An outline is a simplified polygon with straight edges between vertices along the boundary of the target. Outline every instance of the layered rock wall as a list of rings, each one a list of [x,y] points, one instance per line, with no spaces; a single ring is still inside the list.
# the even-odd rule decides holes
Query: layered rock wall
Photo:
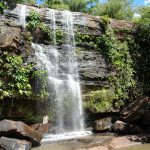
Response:
[[[84,89],[88,90],[89,88],[95,90],[93,89],[97,89],[105,87],[109,87],[108,78],[110,77],[111,73],[109,69],[108,65],[105,60],[105,57],[99,52],[95,50],[88,48],[86,49],[88,50],[82,50],[82,49],[78,52],[77,57],[79,69],[79,74],[82,86],[84,91],[86,91]],[[90,36],[99,36],[104,32],[102,27],[100,18],[98,17],[94,17],[83,13],[73,12],[74,22],[74,28],[75,32],[78,28],[78,32],[82,34],[86,34]],[[6,10],[3,19],[12,23],[12,22],[16,24],[20,24],[20,17],[21,5],[17,5],[17,7],[12,10]],[[38,11],[41,15],[43,20],[44,20],[48,25],[50,20],[47,16],[47,11],[50,9],[46,8],[41,8],[29,6],[26,6],[26,18],[28,17],[30,10],[34,10]],[[63,22],[62,17],[60,11],[56,11],[55,13],[57,25],[56,29],[60,27]],[[34,55],[32,58],[34,59]],[[13,38],[13,37],[14,36],[10,37]],[[85,30],[86,27],[86,32]]]

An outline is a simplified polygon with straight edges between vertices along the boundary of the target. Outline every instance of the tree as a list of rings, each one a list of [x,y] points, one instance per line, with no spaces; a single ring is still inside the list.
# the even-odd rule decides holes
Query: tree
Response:
[[[79,11],[86,12],[87,0],[65,0],[64,2],[69,5],[70,9],[70,10],[75,11]]]
[[[133,16],[132,6],[133,0],[108,0],[107,2],[103,3],[97,3],[97,5],[93,8],[92,13],[92,14],[102,16],[106,15],[107,16],[111,18],[120,19],[122,19],[131,20]]]
[[[95,6],[98,1],[99,0],[46,0],[46,5],[47,3],[48,7],[52,8],[56,8],[60,9],[56,6],[59,6],[61,9],[62,5],[64,9],[68,8],[66,7],[67,5],[69,10],[70,9],[72,11],[87,12],[93,7]]]
[[[135,55],[137,63],[137,69],[138,77],[140,82],[143,87],[143,93],[146,95],[150,95],[150,83],[149,79],[150,63],[150,29],[150,7],[146,6],[148,7],[142,7],[139,9],[139,13],[141,16],[138,21],[139,22],[136,22],[137,27],[135,35],[135,42],[138,46],[138,49],[135,50]]]

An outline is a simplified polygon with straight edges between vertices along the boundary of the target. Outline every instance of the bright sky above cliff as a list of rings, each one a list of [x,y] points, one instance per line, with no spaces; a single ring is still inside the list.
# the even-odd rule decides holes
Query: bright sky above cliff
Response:
[[[137,6],[144,5],[144,0],[134,0],[134,5]],[[43,0],[41,1],[42,0],[37,0],[37,4],[39,4],[43,3]],[[104,1],[106,0],[102,0],[100,1]]]

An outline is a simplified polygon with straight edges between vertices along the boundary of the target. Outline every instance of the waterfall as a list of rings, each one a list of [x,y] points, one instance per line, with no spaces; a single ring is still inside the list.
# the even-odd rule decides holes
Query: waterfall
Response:
[[[51,30],[52,45],[47,45],[32,43],[32,46],[35,50],[37,68],[42,69],[47,71],[48,79],[48,91],[50,95],[49,97],[49,101],[51,105],[54,110],[53,114],[54,116],[54,122],[55,134],[50,133],[44,136],[43,141],[47,141],[72,138],[78,136],[83,136],[91,133],[84,131],[84,126],[82,106],[82,99],[79,79],[78,70],[78,66],[76,58],[75,48],[74,29],[74,25],[72,13],[68,11],[61,11],[59,12],[62,18],[61,21],[61,26],[58,27],[56,20],[56,10],[50,9],[46,9],[45,15],[46,23],[50,26]],[[61,28],[61,29],[64,34],[62,47],[61,48],[57,46],[56,37],[56,32],[57,28]],[[23,5],[21,5],[20,24],[25,25],[26,11],[26,7]]]
[[[23,26],[24,28],[26,24],[26,5],[20,5],[20,9],[19,20],[19,24]]]

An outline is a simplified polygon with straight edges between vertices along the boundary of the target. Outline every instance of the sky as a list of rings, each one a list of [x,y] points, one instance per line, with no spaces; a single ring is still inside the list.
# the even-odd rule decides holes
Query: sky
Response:
[[[144,0],[134,0],[134,4],[135,6],[139,6],[144,5]],[[42,0],[37,0],[37,4],[41,4],[43,0],[41,1]],[[104,1],[106,0],[102,0],[100,1]]]

